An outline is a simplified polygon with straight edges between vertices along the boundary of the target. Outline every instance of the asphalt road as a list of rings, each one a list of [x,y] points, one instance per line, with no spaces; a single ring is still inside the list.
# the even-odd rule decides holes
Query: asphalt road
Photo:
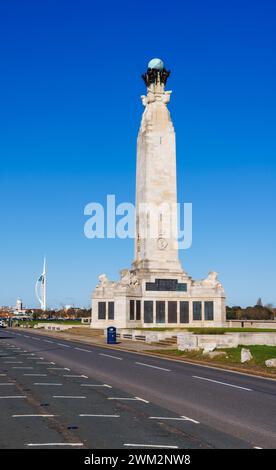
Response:
[[[70,447],[96,449],[129,448],[177,448],[181,449],[206,448],[276,448],[276,381],[134,353],[113,349],[63,340],[23,330],[4,329],[0,331],[0,448],[66,448]]]

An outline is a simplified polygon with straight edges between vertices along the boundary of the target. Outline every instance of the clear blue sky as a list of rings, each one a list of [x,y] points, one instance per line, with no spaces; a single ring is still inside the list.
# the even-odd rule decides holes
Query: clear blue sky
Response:
[[[181,252],[181,261],[186,271],[194,278],[204,278],[210,269],[218,271],[226,290],[228,305],[253,305],[260,296],[264,302],[276,302],[275,206],[276,198],[276,131],[276,20],[274,1],[221,1],[203,0],[185,1],[104,1],[79,0],[11,1],[0,3],[0,86],[1,100],[0,123],[1,190],[0,273],[0,304],[14,304],[18,295],[27,306],[37,306],[34,296],[34,283],[41,270],[44,252],[48,259],[48,299],[51,306],[69,303],[88,306],[92,289],[102,272],[117,280],[119,270],[130,265],[133,258],[133,242],[129,240],[88,240],[83,236],[84,206],[91,201],[105,202],[106,194],[115,194],[118,201],[134,201],[136,138],[142,111],[140,96],[146,91],[140,76],[151,57],[161,57],[171,72],[167,88],[173,90],[170,107],[176,131],[179,201],[193,202],[193,244],[191,249]]]

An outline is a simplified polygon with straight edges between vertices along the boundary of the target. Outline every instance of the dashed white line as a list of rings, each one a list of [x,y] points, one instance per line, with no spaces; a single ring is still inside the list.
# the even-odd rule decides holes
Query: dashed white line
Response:
[[[60,383],[34,383],[35,386],[61,386],[64,384]]]
[[[108,400],[116,400],[133,401],[140,401],[148,404],[150,402],[146,400],[139,397],[133,397],[135,398],[131,397],[108,397]]]
[[[55,362],[51,362],[43,361],[45,362],[40,361],[38,362],[36,362],[36,364],[49,365],[55,365]]]
[[[118,418],[121,416],[119,415],[112,415],[96,414],[79,414],[80,417],[94,417],[111,418]]]
[[[196,424],[201,424],[197,421],[192,419],[185,416],[177,417],[156,417],[152,416],[148,418],[150,419],[163,420],[170,420],[183,421],[187,421],[192,422]]]
[[[252,447],[255,449],[264,449],[262,447],[254,446],[256,447]]]
[[[200,424],[200,422],[191,418],[190,418],[186,416],[182,416],[180,417],[184,419],[184,420],[192,422],[196,424]]]
[[[178,446],[167,445],[163,445],[145,444],[139,444],[125,443],[124,446],[131,447],[140,447],[153,448],[157,448],[166,449],[164,448],[171,449],[178,449]]]
[[[76,347],[73,349],[77,350],[90,353],[93,351],[81,348]]]
[[[122,358],[115,356],[102,353],[99,353],[99,355],[111,358],[113,359],[122,360]]]
[[[48,375],[46,374],[32,373],[27,373],[22,375],[27,376],[34,376],[41,377],[45,377]]]
[[[112,388],[112,386],[105,384],[90,384],[84,383],[86,384],[81,384],[81,386],[86,387],[101,387]]]
[[[45,338],[43,341],[48,343],[52,343],[53,345],[54,342],[49,340],[45,340]]]
[[[0,386],[8,386],[17,385],[15,383],[9,382],[7,383],[0,383]]]
[[[207,378],[198,376],[193,376],[191,377],[196,378],[202,380],[209,381],[215,383],[221,384],[222,385],[227,386],[244,390],[248,391],[252,391],[252,389],[247,388],[239,386],[232,384],[222,382]]]
[[[150,402],[142,398],[136,396],[135,399],[137,400],[148,404]]]
[[[164,368],[155,366],[153,365],[148,364],[139,362],[135,362],[135,364],[148,367],[156,369],[165,371],[169,372],[172,370]]]
[[[33,356],[34,357],[26,357],[27,360],[42,360],[45,358],[41,357],[37,357]]]
[[[26,396],[0,396],[0,399],[19,399],[26,398]]]
[[[63,376],[63,377],[74,378],[84,378],[88,379],[88,377],[84,375],[74,375],[66,374],[64,375]]]
[[[32,447],[51,446],[65,446],[78,447],[83,446],[83,443],[29,443],[24,445]]]
[[[64,347],[71,348],[71,346],[61,343],[56,343],[59,345]]]
[[[14,366],[11,368],[16,369],[34,369],[34,367],[30,367],[20,366]]]
[[[69,368],[57,367],[48,367],[47,370],[63,370],[70,371],[70,369]]]
[[[47,418],[57,416],[59,415],[51,414],[23,414],[21,415],[12,415],[13,418],[17,418],[32,417],[36,417]]]
[[[62,399],[85,399],[88,397],[84,396],[53,396],[53,398]]]

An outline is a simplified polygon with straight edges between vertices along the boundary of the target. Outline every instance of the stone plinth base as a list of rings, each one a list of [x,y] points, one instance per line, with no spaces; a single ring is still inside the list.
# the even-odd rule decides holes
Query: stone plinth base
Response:
[[[109,326],[114,326],[120,328],[143,328],[182,327],[189,326],[200,327],[213,326],[218,327],[225,326],[226,318],[224,291],[214,272],[210,272],[206,279],[199,281],[193,281],[186,273],[154,272],[136,270],[130,271],[122,269],[120,282],[110,281],[104,274],[99,277],[99,285],[94,289],[92,297],[92,315],[91,328],[105,328]]]

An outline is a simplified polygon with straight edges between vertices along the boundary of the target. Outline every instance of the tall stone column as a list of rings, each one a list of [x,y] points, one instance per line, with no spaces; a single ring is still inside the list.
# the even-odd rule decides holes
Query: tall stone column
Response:
[[[133,269],[152,272],[183,273],[178,257],[177,225],[176,155],[175,134],[173,125],[167,105],[170,100],[171,91],[165,91],[165,85],[170,72],[166,70],[162,61],[158,59],[154,59],[148,63],[148,69],[143,78],[147,88],[147,95],[142,97],[142,102],[145,108],[142,118],[137,142],[136,193],[136,227],[135,258]]]

